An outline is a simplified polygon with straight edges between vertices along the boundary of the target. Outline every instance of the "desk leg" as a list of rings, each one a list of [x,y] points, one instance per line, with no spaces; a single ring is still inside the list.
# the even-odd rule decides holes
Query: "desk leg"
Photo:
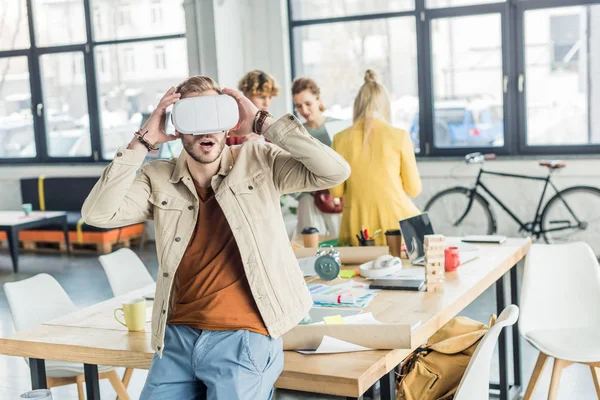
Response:
[[[395,372],[394,368],[393,370],[384,375],[380,380],[380,394],[381,400],[395,400],[396,398]]]
[[[8,243],[12,261],[13,265],[13,269],[14,273],[18,273],[18,251],[19,245],[18,234],[18,230],[14,228],[10,228],[7,232]]]
[[[521,364],[520,337],[518,327],[518,323],[515,323],[512,328],[513,354],[514,387],[516,386],[520,389],[522,385]],[[517,265],[511,269],[510,274],[511,298],[511,303],[518,306],[520,305],[519,298],[519,291],[517,273]]]
[[[506,330],[503,330],[501,334],[500,334],[498,347],[499,351],[499,370],[500,380],[498,388],[500,392],[499,400],[508,400],[508,395],[509,387],[507,373],[507,369],[508,353],[506,335]],[[505,276],[502,276],[496,283],[496,292],[497,314],[498,316],[506,306],[504,287],[504,282]]]
[[[86,389],[86,396],[87,400],[100,400],[100,393],[99,384],[98,369],[97,365],[88,364],[84,364],[84,370]]]
[[[357,398],[351,397],[346,397],[347,400],[363,400],[363,396],[361,396]]]
[[[32,385],[32,390],[43,389],[47,389],[47,383],[45,367],[45,361],[42,359],[38,359],[30,358],[29,360],[31,381]]]
[[[63,226],[65,241],[67,255],[70,256],[71,254],[70,248],[69,233],[69,229],[67,220],[66,216],[64,217]]]

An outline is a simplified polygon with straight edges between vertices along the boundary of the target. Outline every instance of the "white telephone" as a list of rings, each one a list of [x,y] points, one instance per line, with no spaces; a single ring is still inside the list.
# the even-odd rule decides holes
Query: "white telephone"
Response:
[[[390,275],[402,269],[402,263],[400,258],[389,255],[383,255],[379,257],[374,261],[371,261],[359,266],[360,275],[368,279],[373,279],[380,278],[385,276]]]
[[[373,268],[376,269],[388,268],[394,266],[401,265],[401,261],[400,258],[389,255],[383,255],[378,257],[375,261]]]

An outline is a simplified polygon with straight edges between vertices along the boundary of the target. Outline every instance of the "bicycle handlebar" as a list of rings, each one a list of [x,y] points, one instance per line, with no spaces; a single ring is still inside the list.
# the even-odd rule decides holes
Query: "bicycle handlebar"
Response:
[[[496,159],[496,155],[495,153],[491,153],[483,154],[479,152],[474,152],[476,153],[471,153],[466,155],[465,158],[465,162],[468,164],[483,164],[485,160],[492,160]]]

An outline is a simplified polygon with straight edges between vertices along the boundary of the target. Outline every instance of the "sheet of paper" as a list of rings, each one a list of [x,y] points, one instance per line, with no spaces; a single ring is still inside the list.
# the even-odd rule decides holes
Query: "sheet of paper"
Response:
[[[362,313],[351,315],[343,316],[342,318],[345,324],[381,324],[381,322],[376,320],[373,315],[374,314],[370,313]],[[327,323],[324,321],[317,322],[308,325],[321,325]],[[324,317],[324,319],[326,318],[328,317]]]
[[[304,277],[309,276],[315,276],[317,275],[314,268],[315,262],[317,258],[316,256],[312,256],[314,257],[299,258],[298,261],[299,265]]]
[[[417,330],[418,328],[422,326],[422,320],[419,320],[411,325],[411,332],[413,332]]]
[[[319,283],[311,284],[307,285],[311,294],[315,306],[320,307],[337,307],[341,306],[346,307],[366,307],[374,298],[377,292],[373,290],[369,290],[369,284],[351,280],[341,284],[331,286]]]
[[[378,280],[395,279],[425,279],[425,269],[421,267],[414,268],[407,268],[400,270],[393,274],[378,278]]]
[[[316,350],[297,350],[297,352],[307,355],[318,354],[327,354],[342,353],[373,350],[372,349],[337,339],[327,336],[323,336],[323,340],[319,346]]]
[[[346,323],[344,319],[341,315],[334,315],[330,316],[325,316],[324,319],[325,324],[344,324]]]
[[[343,317],[344,321],[348,324],[379,324],[382,322],[377,321],[374,317],[372,313],[368,312],[370,313],[362,313],[354,315]]]

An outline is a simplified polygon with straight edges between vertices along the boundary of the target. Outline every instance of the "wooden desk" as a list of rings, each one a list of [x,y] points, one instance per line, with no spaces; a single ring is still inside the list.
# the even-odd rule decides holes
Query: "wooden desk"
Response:
[[[504,275],[510,271],[511,303],[518,304],[516,264],[524,257],[531,243],[529,239],[510,239],[501,245],[480,245],[479,257],[448,274],[444,293],[381,291],[366,310],[374,313],[375,317],[382,322],[422,322],[413,333],[413,341],[410,349],[386,350],[342,354],[305,356],[294,352],[286,352],[284,370],[276,383],[276,387],[317,393],[334,394],[358,399],[375,383],[380,379],[382,399],[394,399],[394,368],[415,348],[426,340],[494,283],[497,290],[497,313],[507,305],[504,292]],[[150,347],[150,333],[128,333],[126,329],[112,320],[112,312],[125,299],[139,296],[150,291],[151,286],[118,298],[114,298],[4,339],[0,339],[0,354],[31,357],[32,384],[35,389],[45,387],[44,358],[85,363],[86,382],[97,382],[87,385],[88,399],[99,399],[96,364],[149,369],[153,353]],[[505,333],[499,342],[500,360],[500,384],[501,399],[507,399],[510,391],[507,376],[508,357]],[[514,393],[520,391],[520,356],[519,337],[516,323],[513,328]]]
[[[382,399],[394,399],[394,368],[413,350],[425,341],[496,282],[497,315],[509,304],[518,305],[517,271],[515,267],[525,256],[531,243],[530,239],[509,239],[501,245],[479,245],[479,257],[463,265],[455,272],[446,274],[444,293],[399,291],[381,291],[366,310],[372,312],[377,320],[384,322],[423,322],[413,333],[411,349],[308,356],[293,352],[286,352],[284,370],[277,382],[276,387],[312,392],[342,395],[353,398],[360,398],[377,380],[381,380]],[[516,323],[513,327],[513,339],[514,386],[509,388],[507,376],[507,361],[506,332],[502,335],[499,343],[500,361],[500,383],[490,387],[500,390],[500,399],[507,399],[510,392],[519,392],[521,383],[520,370],[520,351],[518,327]],[[510,271],[510,303],[505,298],[504,275]]]

